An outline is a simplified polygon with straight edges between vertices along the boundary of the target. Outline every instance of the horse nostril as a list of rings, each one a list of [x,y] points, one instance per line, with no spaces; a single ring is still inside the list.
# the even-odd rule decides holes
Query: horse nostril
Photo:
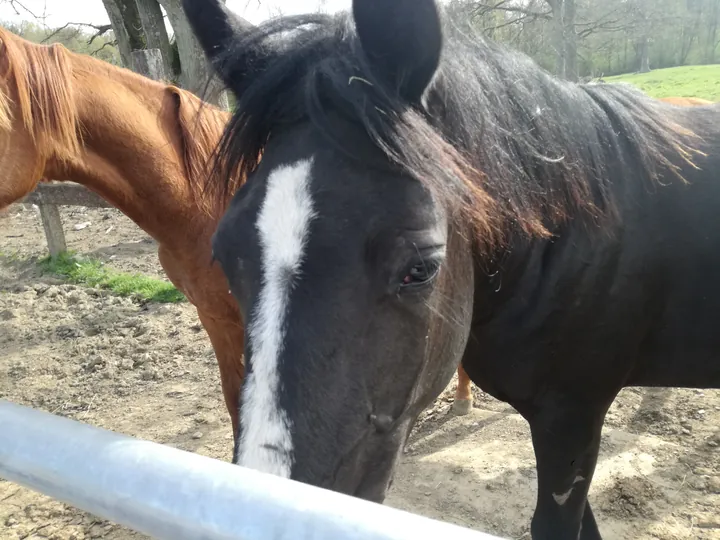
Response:
[[[376,431],[380,433],[384,433],[388,432],[391,428],[393,423],[393,419],[388,415],[382,414],[378,415],[372,414],[369,417],[369,422],[375,427]]]

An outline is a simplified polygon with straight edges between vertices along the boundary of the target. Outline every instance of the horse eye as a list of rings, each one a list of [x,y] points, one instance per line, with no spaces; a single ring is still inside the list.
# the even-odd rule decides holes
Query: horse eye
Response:
[[[413,265],[407,272],[402,281],[401,288],[422,285],[429,283],[437,274],[441,265],[438,261],[426,260]]]

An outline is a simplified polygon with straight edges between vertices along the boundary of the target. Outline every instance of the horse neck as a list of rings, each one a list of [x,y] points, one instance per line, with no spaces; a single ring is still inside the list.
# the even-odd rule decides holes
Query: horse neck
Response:
[[[73,181],[85,185],[119,209],[159,242],[167,247],[187,247],[214,229],[215,220],[194,195],[183,158],[185,144],[194,144],[184,140],[179,121],[177,90],[88,57],[73,54],[73,92],[82,133],[82,145],[78,156],[68,159],[49,158],[44,175],[49,179]],[[206,114],[223,115],[220,111],[207,107]]]

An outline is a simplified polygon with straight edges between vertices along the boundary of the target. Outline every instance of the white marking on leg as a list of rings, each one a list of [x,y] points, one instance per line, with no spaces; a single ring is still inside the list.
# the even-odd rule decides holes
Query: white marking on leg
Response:
[[[565,504],[569,498],[574,488],[574,485],[586,479],[579,475],[574,478],[573,484],[567,492],[560,494],[553,493],[552,495],[556,503],[561,506]]]
[[[567,492],[560,494],[553,493],[552,495],[556,503],[561,506],[565,504],[569,498],[573,490],[572,486]]]
[[[241,415],[242,435],[240,442],[238,463],[243,466],[284,477],[290,477],[293,448],[289,420],[279,404],[279,381],[278,362],[284,346],[285,335],[284,324],[287,313],[292,278],[297,276],[302,261],[310,222],[315,216],[312,199],[309,190],[309,177],[312,160],[302,160],[292,165],[278,168],[268,176],[267,191],[256,223],[262,251],[263,282],[252,323],[248,328],[252,350],[252,368],[245,385]]]

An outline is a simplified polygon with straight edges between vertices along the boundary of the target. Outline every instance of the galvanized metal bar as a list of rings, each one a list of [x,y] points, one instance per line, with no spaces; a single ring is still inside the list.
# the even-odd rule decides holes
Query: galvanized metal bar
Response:
[[[0,399],[0,477],[40,492],[99,516],[159,539],[178,540],[402,540],[438,539],[469,540],[501,540],[496,537],[312,486],[262,473],[163,445],[130,437],[5,401]]]

